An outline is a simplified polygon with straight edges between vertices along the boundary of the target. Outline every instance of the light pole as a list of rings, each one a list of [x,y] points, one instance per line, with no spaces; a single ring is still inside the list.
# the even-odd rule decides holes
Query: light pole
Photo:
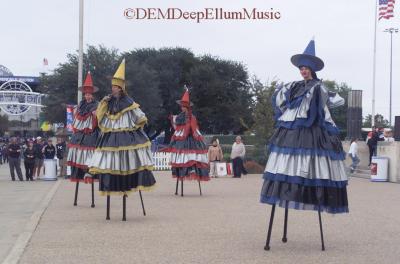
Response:
[[[393,33],[398,33],[398,28],[387,28],[389,29],[385,29],[384,32],[390,33],[390,94],[389,119],[389,124],[391,127],[392,123],[392,41]]]

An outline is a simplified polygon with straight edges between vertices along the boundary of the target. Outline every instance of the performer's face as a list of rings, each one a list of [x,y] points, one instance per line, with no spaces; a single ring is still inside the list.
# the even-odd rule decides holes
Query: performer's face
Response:
[[[303,80],[308,80],[312,79],[312,77],[311,70],[307,67],[303,66],[301,67],[300,68],[300,72],[302,76],[305,79]]]
[[[187,113],[188,112],[188,108],[184,106],[181,106],[181,111]]]
[[[93,101],[93,95],[90,93],[85,93],[84,96],[86,101],[89,102]]]
[[[114,96],[118,96],[120,95],[122,90],[119,86],[115,85],[113,85],[112,88],[112,95]]]

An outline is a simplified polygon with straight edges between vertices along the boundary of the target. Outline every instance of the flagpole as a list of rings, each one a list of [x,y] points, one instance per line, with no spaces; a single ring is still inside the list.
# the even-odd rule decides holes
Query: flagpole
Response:
[[[373,2],[375,2],[374,13],[375,11],[374,30],[374,38],[373,57],[373,70],[372,89],[372,109],[371,124],[372,128],[375,124],[375,93],[376,73],[376,43],[377,23],[377,4],[379,0],[377,0]]]
[[[83,23],[84,5],[83,0],[79,0],[79,51],[78,70],[78,89],[81,85],[82,87],[83,77],[83,29]],[[77,99],[78,100],[77,104],[79,104],[82,99],[82,95],[81,91],[78,90],[78,94]]]

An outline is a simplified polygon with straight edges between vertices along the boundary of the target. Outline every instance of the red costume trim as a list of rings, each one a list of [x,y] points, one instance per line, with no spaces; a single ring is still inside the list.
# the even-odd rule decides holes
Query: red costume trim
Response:
[[[80,164],[70,161],[69,162],[68,160],[67,165],[70,166],[82,169],[88,169],[88,166],[86,165]]]
[[[88,134],[92,133],[97,126],[97,119],[96,115],[91,112],[88,113],[84,115],[81,115],[78,113],[75,114],[75,117],[77,120],[84,121],[90,116],[92,116],[92,128],[77,129],[77,128],[73,126],[73,133],[79,132],[83,132],[84,134]]]
[[[169,152],[176,153],[193,154],[207,154],[208,152],[208,150],[200,150],[184,149],[168,148],[168,147],[160,150],[157,152]]]
[[[185,140],[188,136],[190,133],[194,139],[198,141],[203,141],[204,139],[201,135],[197,133],[197,130],[199,130],[196,117],[189,113],[188,115],[188,119],[191,121],[186,123],[182,125],[177,125],[175,131],[183,130],[183,135],[181,136],[176,136],[175,133],[172,137],[172,140],[179,141]]]
[[[196,166],[198,168],[207,168],[209,167],[208,163],[203,163],[198,161],[194,161],[192,160],[185,163],[171,163],[171,166],[177,168],[189,167]]]
[[[68,144],[68,148],[76,148],[82,150],[95,150],[95,147],[89,146],[84,146],[76,144],[70,144],[72,143]]]

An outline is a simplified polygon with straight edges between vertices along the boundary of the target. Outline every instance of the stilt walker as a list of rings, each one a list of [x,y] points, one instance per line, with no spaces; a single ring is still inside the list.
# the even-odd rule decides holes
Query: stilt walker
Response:
[[[169,146],[162,151],[171,152],[172,177],[176,179],[176,188],[175,195],[178,195],[179,180],[181,184],[181,196],[183,196],[183,182],[186,180],[198,180],[199,192],[202,196],[201,185],[201,181],[206,181],[210,180],[208,169],[208,149],[200,132],[199,129],[196,118],[192,113],[192,107],[193,105],[190,101],[188,89],[185,86],[185,91],[181,100],[176,101],[181,107],[182,112],[176,117],[175,122],[176,127]]]
[[[263,177],[264,181],[261,192],[261,202],[272,205],[265,250],[270,250],[270,241],[276,205],[285,208],[284,226],[282,242],[287,243],[288,214],[289,209],[308,210],[314,210],[318,212],[322,250],[325,250],[321,215],[323,211],[334,214],[348,212],[347,187],[347,177],[344,164],[345,154],[338,136],[339,132],[328,109],[343,105],[345,100],[335,93],[329,91],[317,77],[316,72],[324,67],[323,61],[315,55],[315,43],[312,39],[303,53],[292,56],[291,61],[299,69],[304,80],[294,82],[278,86],[272,98],[275,115],[276,130],[270,140],[269,147],[269,157]]]
[[[98,105],[98,101],[94,100],[93,93],[97,92],[98,88],[93,86],[92,75],[88,71],[83,87],[78,88],[84,93],[84,99],[79,104],[74,111],[74,120],[72,125],[73,131],[73,135],[68,147],[69,151],[68,152],[67,163],[71,168],[71,182],[76,182],[74,201],[74,206],[77,206],[77,201],[80,182],[89,183],[92,185],[91,207],[95,208],[94,197],[94,179],[92,175],[88,173],[88,168],[89,162],[94,152],[97,138],[98,138],[99,132],[97,124],[96,110]]]
[[[117,70],[112,80],[112,94],[105,97],[99,104],[97,111],[98,124],[101,131],[101,134],[97,142],[95,152],[91,161],[90,172],[99,176],[99,189],[101,194],[107,196],[107,210],[106,219],[110,220],[110,195],[114,194],[122,196],[123,215],[121,220],[126,221],[126,199],[129,193],[135,191],[139,191],[140,198],[144,215],[146,215],[141,191],[146,191],[151,189],[155,184],[155,179],[152,173],[153,165],[152,153],[150,149],[151,143],[143,129],[144,126],[147,122],[147,118],[138,105],[126,92],[125,79],[125,60],[123,60]]]

